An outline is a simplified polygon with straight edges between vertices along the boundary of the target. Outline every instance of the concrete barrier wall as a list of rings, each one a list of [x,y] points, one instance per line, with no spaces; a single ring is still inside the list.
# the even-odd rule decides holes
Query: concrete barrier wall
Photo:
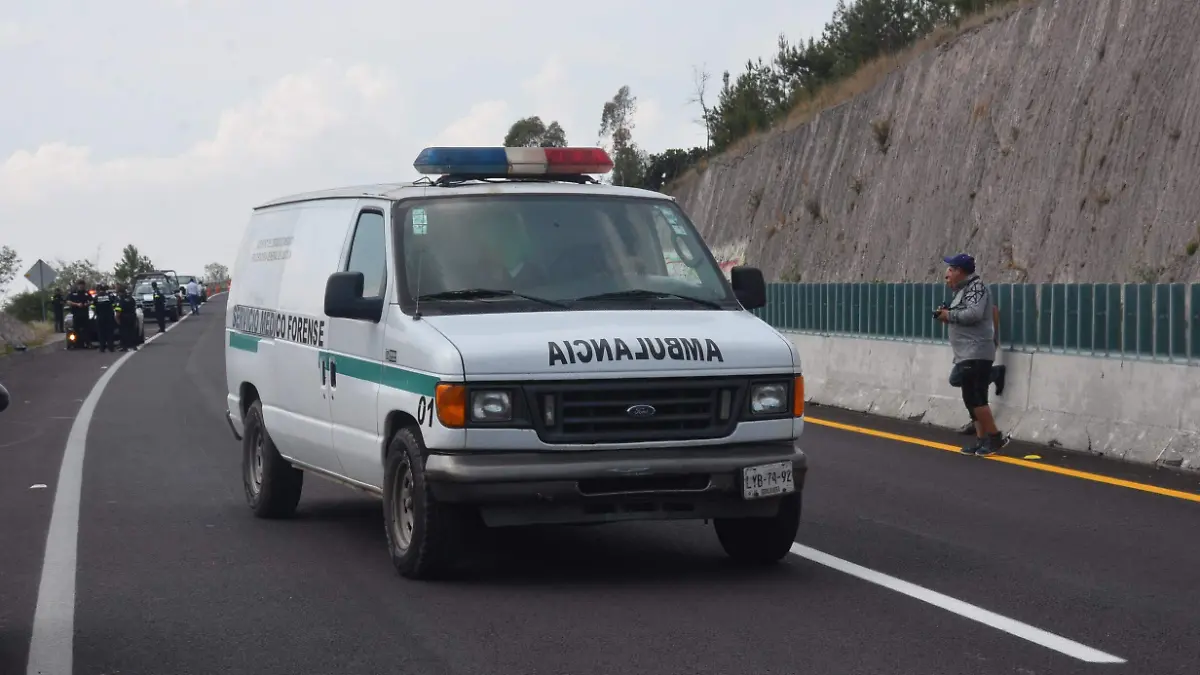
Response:
[[[1020,440],[1141,464],[1170,466],[1200,472],[1200,369],[1194,366],[1047,353],[1002,352],[997,361],[1008,366],[1004,396],[990,396],[1000,429]],[[946,345],[785,332],[801,352],[807,399],[816,403],[947,427],[958,427],[969,421],[959,390],[947,383],[953,356]]]

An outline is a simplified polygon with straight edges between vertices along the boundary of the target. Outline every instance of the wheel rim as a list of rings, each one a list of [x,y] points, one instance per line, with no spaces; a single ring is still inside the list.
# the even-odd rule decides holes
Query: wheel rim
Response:
[[[257,496],[261,491],[262,486],[264,461],[263,457],[264,453],[264,437],[261,431],[256,431],[254,435],[253,450],[247,469],[249,481],[248,482],[252,493]]]
[[[395,492],[392,501],[392,525],[393,537],[400,551],[405,551],[411,546],[415,524],[414,503],[414,490],[412,476],[406,465],[397,468],[396,484],[398,488]]]

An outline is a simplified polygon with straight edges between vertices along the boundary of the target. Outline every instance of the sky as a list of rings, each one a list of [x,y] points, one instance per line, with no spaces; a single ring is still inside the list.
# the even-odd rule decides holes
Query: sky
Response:
[[[16,248],[23,262],[10,292],[33,289],[20,275],[36,261],[88,259],[110,270],[126,244],[134,244],[158,266],[198,275],[210,261],[230,266],[252,207],[279,196],[323,188],[417,179],[411,162],[429,145],[500,145],[511,122],[532,114],[560,122],[571,145],[597,146],[602,105],[624,84],[639,98],[633,140],[650,152],[705,143],[695,103],[694,67],[711,72],[707,100],[715,100],[723,70],[739,73],[748,59],[772,56],[780,32],[793,41],[819,35],[836,0],[611,0],[605,3],[475,0],[440,3],[383,0],[8,0],[0,4],[0,222],[0,244]]]

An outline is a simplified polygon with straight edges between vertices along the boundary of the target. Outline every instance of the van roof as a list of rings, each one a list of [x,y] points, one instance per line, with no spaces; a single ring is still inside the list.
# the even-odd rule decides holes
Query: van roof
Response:
[[[500,180],[491,182],[473,182],[444,187],[432,185],[426,182],[389,183],[343,187],[302,193],[278,198],[259,205],[255,210],[282,205],[316,200],[356,198],[374,198],[394,201],[411,197],[433,197],[460,194],[534,193],[547,194],[603,194],[615,196],[627,196],[675,201],[673,196],[649,190],[592,183],[580,184],[565,182],[523,181],[507,181]]]

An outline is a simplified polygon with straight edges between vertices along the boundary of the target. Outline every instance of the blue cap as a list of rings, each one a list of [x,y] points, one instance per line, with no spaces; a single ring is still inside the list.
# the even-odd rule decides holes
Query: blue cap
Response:
[[[950,266],[960,268],[969,274],[975,272],[975,261],[973,257],[965,253],[961,253],[943,258],[944,262]]]

